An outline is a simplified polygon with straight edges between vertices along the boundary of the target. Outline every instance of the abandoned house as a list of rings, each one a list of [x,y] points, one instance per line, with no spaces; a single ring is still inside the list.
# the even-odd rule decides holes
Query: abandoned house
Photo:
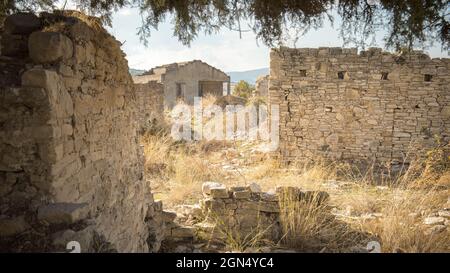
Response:
[[[225,94],[229,94],[230,86],[230,78],[226,73],[199,60],[193,60],[193,61],[169,64],[156,67],[140,75],[132,77],[136,84],[143,84],[152,81],[163,84],[164,100],[165,109],[172,109],[178,100],[182,100],[189,104],[193,104],[195,97],[202,97],[211,94],[217,96],[221,96]]]

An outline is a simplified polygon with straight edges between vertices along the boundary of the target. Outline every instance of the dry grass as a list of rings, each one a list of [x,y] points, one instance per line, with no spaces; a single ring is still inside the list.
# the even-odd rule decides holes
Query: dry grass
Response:
[[[426,153],[426,158],[417,157],[412,163],[401,167],[399,173],[387,168],[370,167],[363,170],[352,165],[319,160],[311,164],[296,164],[284,169],[278,161],[273,159],[248,162],[255,152],[243,142],[205,141],[194,143],[186,143],[174,142],[167,134],[155,135],[146,134],[143,138],[146,160],[146,171],[153,187],[162,199],[166,207],[182,203],[196,203],[201,197],[201,184],[205,181],[215,181],[231,185],[238,185],[256,181],[266,191],[278,186],[295,186],[307,190],[326,190],[330,195],[330,204],[336,217],[330,215],[329,208],[313,206],[309,204],[291,204],[285,200],[282,204],[282,216],[285,235],[282,244],[304,251],[323,251],[327,252],[348,251],[353,246],[364,247],[370,239],[380,241],[383,252],[450,252],[450,235],[448,229],[438,233],[429,233],[429,226],[423,224],[423,218],[449,206],[450,186],[450,159],[448,155],[448,146],[441,145]],[[229,249],[240,251],[254,248],[260,237],[258,233],[253,236],[227,236]],[[214,98],[208,98],[202,102],[209,105]],[[224,165],[232,165],[231,169],[224,170]]]

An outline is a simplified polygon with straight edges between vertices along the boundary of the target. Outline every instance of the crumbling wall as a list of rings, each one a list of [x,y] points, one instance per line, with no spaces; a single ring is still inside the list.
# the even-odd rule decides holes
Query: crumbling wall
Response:
[[[154,208],[150,185],[143,180],[143,153],[139,144],[136,96],[126,60],[118,42],[103,29],[96,19],[74,12],[56,12],[52,14],[43,13],[39,18],[31,14],[21,14],[8,17],[5,23],[5,31],[2,35],[2,50],[1,65],[9,75],[2,75],[2,85],[0,91],[0,195],[0,218],[1,250],[6,251],[42,251],[64,249],[69,240],[81,241],[81,252],[114,250],[122,252],[157,250],[160,239],[157,223],[152,221],[157,212]],[[16,49],[10,44],[15,39],[25,43],[15,43]]]
[[[262,192],[258,184],[254,183],[247,186],[236,186],[228,187],[218,182],[205,182],[202,187],[204,198],[197,204],[189,206],[184,206],[180,214],[189,216],[188,222],[192,225],[187,225],[176,221],[177,214],[169,211],[164,211],[162,217],[165,224],[165,238],[163,242],[164,251],[172,252],[185,246],[200,244],[204,241],[225,244],[233,239],[237,241],[252,238],[263,239],[278,243],[288,231],[288,220],[294,209],[303,206],[315,206],[321,209],[327,210],[328,194],[322,191],[304,191],[296,187],[278,187],[272,192]]]
[[[145,126],[149,122],[151,123],[157,120],[162,118],[164,111],[164,88],[162,84],[155,81],[150,81],[144,82],[135,83],[135,87],[139,112],[139,122],[141,126]]]
[[[255,87],[255,92],[257,96],[261,96],[265,97],[268,96],[269,80],[269,75],[263,75],[265,76],[261,76],[256,80]]]
[[[427,55],[417,51],[400,55],[383,52],[378,47],[358,53],[356,49],[328,48],[307,48],[297,49],[281,48],[271,50],[269,93],[269,103],[280,105],[280,146],[279,150],[284,161],[309,160],[319,157],[356,161],[403,162],[409,153],[417,149],[430,147],[436,144],[434,136],[438,136],[445,142],[450,139],[450,59],[430,59]]]

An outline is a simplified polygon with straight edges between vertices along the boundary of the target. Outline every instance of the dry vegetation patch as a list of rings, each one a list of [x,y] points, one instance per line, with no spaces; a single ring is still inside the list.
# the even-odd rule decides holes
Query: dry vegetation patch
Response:
[[[195,204],[201,197],[201,184],[206,181],[216,181],[229,186],[243,186],[255,182],[265,191],[273,190],[277,186],[295,186],[307,190],[324,190],[330,194],[330,201],[326,208],[305,206],[291,207],[288,202],[282,202],[282,217],[285,236],[277,245],[293,248],[299,251],[311,251],[332,252],[365,250],[368,241],[375,240],[380,242],[383,252],[449,252],[450,240],[449,222],[450,206],[450,176],[448,146],[441,145],[427,153],[425,158],[418,157],[398,174],[385,169],[369,168],[363,171],[351,165],[319,160],[312,164],[295,164],[286,169],[276,160],[257,150],[255,142],[245,142],[203,141],[191,143],[174,142],[167,133],[155,136],[150,134],[144,135],[143,142],[145,149],[147,177],[151,182],[157,195],[168,207],[184,204]],[[255,245],[261,245],[257,234],[252,237],[227,236],[228,248],[237,251],[255,250]]]

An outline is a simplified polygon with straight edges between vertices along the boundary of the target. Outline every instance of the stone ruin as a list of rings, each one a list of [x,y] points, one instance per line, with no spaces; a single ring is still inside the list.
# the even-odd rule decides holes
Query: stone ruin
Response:
[[[278,187],[272,192],[262,192],[258,184],[254,183],[247,186],[238,186],[228,187],[216,182],[205,182],[202,187],[204,198],[198,204],[189,206],[185,205],[178,211],[164,211],[162,216],[165,227],[165,238],[162,244],[163,251],[200,251],[194,246],[212,243],[224,245],[228,239],[239,240],[255,238],[272,242],[272,244],[278,244],[285,233],[282,222],[283,202],[290,202],[289,206],[294,207],[308,203],[326,210],[329,195],[322,191],[303,191],[296,187]],[[182,219],[178,221],[177,217]]]
[[[135,87],[137,102],[139,111],[138,114],[138,122],[144,129],[148,126],[164,120],[164,88],[162,84],[155,81],[149,81],[137,82],[135,81],[134,87]]]
[[[358,162],[403,163],[411,151],[423,148],[433,147],[436,143],[434,135],[438,137],[446,144],[450,139],[450,59],[431,58],[424,53],[417,51],[397,55],[374,48],[358,53],[357,49],[341,48],[306,48],[292,49],[284,47],[270,51],[269,103],[280,105],[280,141],[279,154],[285,163],[306,160],[312,160],[322,157],[330,159]]]
[[[266,97],[268,96],[269,80],[269,75],[265,75],[257,78],[255,85],[255,95],[258,96]]]
[[[0,121],[0,251],[65,251],[67,241],[76,240],[81,242],[81,252],[96,251],[143,252],[158,250],[163,234],[162,223],[158,222],[161,204],[154,201],[149,183],[143,179],[143,152],[139,142],[138,107],[134,87],[120,43],[107,33],[96,19],[76,12],[65,11],[52,13],[41,13],[39,17],[24,13],[7,16],[1,38]]]
[[[1,33],[0,125],[0,251],[64,251],[68,241],[80,241],[82,252],[106,251],[141,252],[173,251],[185,242],[192,248],[199,241],[222,240],[231,233],[246,234],[263,229],[266,238],[276,242],[283,233],[280,218],[280,194],[288,192],[296,202],[311,200],[311,196],[320,196],[319,203],[327,201],[326,193],[305,192],[295,188],[281,188],[275,193],[262,193],[256,186],[227,188],[221,184],[206,183],[203,190],[205,197],[198,205],[184,207],[184,212],[178,214],[163,210],[162,203],[153,199],[150,186],[143,176],[143,153],[138,134],[143,119],[160,111],[162,105],[138,104],[142,99],[160,101],[133,84],[120,43],[107,33],[96,19],[76,12],[57,12],[37,15],[23,13],[8,16]],[[330,158],[349,160],[402,160],[412,141],[428,147],[433,145],[433,134],[448,142],[450,126],[449,59],[431,59],[418,51],[399,56],[374,49],[357,54],[356,50],[335,48],[303,49],[280,48],[271,52],[271,65],[269,81],[269,104],[280,104],[280,154],[286,162],[322,155]],[[150,89],[159,90],[162,86],[152,85]]]

